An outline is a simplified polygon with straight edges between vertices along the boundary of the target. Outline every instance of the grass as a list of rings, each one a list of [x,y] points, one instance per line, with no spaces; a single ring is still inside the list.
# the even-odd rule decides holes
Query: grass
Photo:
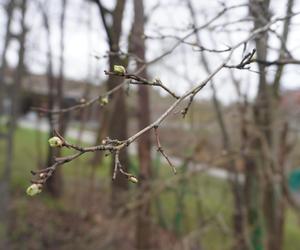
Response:
[[[192,175],[187,178],[177,178],[181,175],[174,176],[168,166],[162,165],[158,157],[154,162],[154,169],[156,177],[163,182],[172,183],[157,196],[153,202],[152,210],[156,223],[180,236],[186,236],[193,237],[192,233],[201,228],[201,231],[197,231],[196,238],[199,238],[205,249],[213,250],[228,249],[232,243],[231,231],[232,197],[228,184],[226,181],[213,178],[202,173]],[[41,164],[46,157],[47,149],[47,134],[25,129],[17,129],[15,136],[15,146],[12,173],[12,187],[15,193],[21,194],[21,198],[17,201],[18,209],[18,216],[24,216],[24,208],[28,199],[25,194],[25,190],[28,185],[31,178],[30,170],[36,169],[39,164]],[[288,209],[286,219],[285,227],[284,250],[296,250],[300,243],[300,228],[297,219],[298,218],[294,212]],[[62,168],[66,181],[71,180],[79,176],[82,178],[89,178],[91,167],[88,162],[89,154],[67,165]],[[96,169],[96,180],[104,180],[109,188],[110,177],[108,177],[110,172],[109,167],[110,158],[105,158],[104,164]],[[57,201],[50,199],[45,195],[42,195],[37,198],[42,200],[50,210],[65,210],[64,205],[62,201]],[[138,163],[136,157],[131,157],[132,172],[138,172]],[[2,141],[0,144],[0,152],[4,152],[5,146]],[[3,164],[3,154],[0,154],[0,163]],[[178,170],[184,174],[185,168],[182,167]],[[25,230],[21,225],[20,230]],[[63,154],[68,153],[64,150]]]
[[[179,167],[179,174],[186,175],[186,177],[179,180],[160,194],[158,198],[161,202],[160,210],[163,211],[164,222],[157,220],[158,223],[180,235],[191,235],[198,229],[196,237],[200,239],[202,245],[207,249],[215,250],[222,249],[229,249],[231,236],[225,233],[222,227],[230,228],[231,201],[232,197],[227,182],[213,178],[203,173],[197,173],[190,175],[186,172],[184,166]],[[158,162],[157,173],[160,179],[174,178],[168,166],[162,166]],[[154,214],[158,214],[157,206],[154,210]]]

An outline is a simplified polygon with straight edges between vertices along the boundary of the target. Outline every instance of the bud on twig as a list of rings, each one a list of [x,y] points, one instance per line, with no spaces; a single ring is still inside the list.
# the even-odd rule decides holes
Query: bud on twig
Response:
[[[39,176],[40,178],[44,178],[48,175],[44,173],[40,173]]]
[[[133,183],[136,183],[134,184],[138,183],[138,179],[137,178],[133,176],[129,176],[128,179],[130,181]]]
[[[63,144],[63,142],[59,137],[55,136],[53,137],[48,140],[50,147],[61,147]]]
[[[105,97],[101,97],[99,101],[99,102],[101,106],[106,106],[104,105],[108,104],[109,101],[108,96],[103,96]]]
[[[156,82],[160,82],[161,81],[159,77],[155,77],[153,80],[154,84]]]
[[[33,196],[40,193],[42,190],[42,185],[40,184],[32,184],[32,185],[28,187],[26,191],[27,195],[32,196]]]
[[[126,68],[125,70],[124,66],[120,65],[114,65],[113,70],[113,72],[119,75],[124,75],[126,72]]]

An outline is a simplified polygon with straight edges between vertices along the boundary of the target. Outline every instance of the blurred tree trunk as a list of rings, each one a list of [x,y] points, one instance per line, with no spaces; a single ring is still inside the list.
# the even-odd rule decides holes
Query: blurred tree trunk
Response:
[[[140,189],[139,191],[142,196],[150,192],[151,166],[151,141],[150,132],[147,132],[138,139],[138,149],[139,169]],[[143,0],[134,0],[134,17],[130,45],[132,54],[133,53],[139,58],[145,61],[146,48],[145,47],[145,42],[143,38],[144,32],[144,23],[145,21]],[[138,207],[137,214],[137,222],[136,233],[137,249],[142,250],[151,249],[151,221],[150,210],[151,204],[149,199]],[[138,85],[138,122],[139,130],[141,130],[145,127],[150,124],[150,115],[149,92],[148,86]],[[143,64],[139,61],[137,64],[137,69],[144,67],[140,74],[142,77],[147,78],[147,72]]]
[[[244,206],[244,202],[242,196],[242,188],[240,184],[238,178],[238,174],[235,165],[234,159],[230,155],[229,157],[227,167],[231,172],[232,175],[230,179],[230,183],[233,195],[234,201],[233,223],[234,229],[234,235],[235,241],[233,249],[238,250],[244,250],[248,249],[245,237],[245,225]],[[230,152],[232,148],[229,135],[228,130],[226,126],[223,114],[220,103],[217,96],[217,92],[214,81],[212,79],[210,85],[212,90],[213,96],[212,98],[216,113],[218,123],[221,131],[222,137],[222,142],[223,148],[226,152]],[[209,76],[211,73],[208,59],[206,56],[205,51],[200,53],[200,62],[208,74]],[[199,27],[197,20],[195,10],[192,4],[192,0],[187,0],[188,7],[191,14],[194,27]],[[196,42],[199,47],[203,46],[202,45],[200,34],[199,32],[195,34],[196,38]],[[214,43],[213,39],[211,43]]]
[[[48,95],[48,103],[47,108],[51,110],[55,107],[56,103],[56,98],[57,94],[55,86],[55,82],[52,62],[53,58],[51,44],[51,35],[49,23],[49,19],[47,11],[44,6],[40,6],[41,11],[43,16],[43,20],[46,32],[47,45],[47,56],[48,60],[47,73]],[[46,183],[46,191],[53,197],[57,197],[61,196],[62,192],[62,183],[63,183],[62,179],[61,168],[57,168],[57,169],[54,173],[49,179]],[[49,138],[53,136],[53,132],[55,127],[55,121],[53,116],[51,113],[47,113],[47,117],[49,125]],[[50,166],[53,164],[53,160],[56,150],[48,145],[48,153],[47,157],[46,166]]]
[[[8,211],[10,200],[10,191],[9,193],[10,178],[11,158],[7,151],[4,155],[9,159],[5,161],[1,167],[0,186],[0,195],[1,199],[0,206],[0,249],[8,249],[8,242],[7,238],[8,234],[7,230],[8,228]],[[6,56],[8,45],[10,38],[10,24],[12,20],[12,16],[14,1],[9,1],[6,6],[7,19],[5,31],[5,35],[2,55],[1,54],[0,77],[0,120],[4,114],[4,99],[6,91],[5,76],[5,72],[7,64],[6,60]],[[0,142],[6,143],[7,140],[6,129],[0,127]],[[7,150],[10,152],[12,150]]]
[[[65,64],[64,57],[64,52],[65,46],[64,48],[65,27],[65,17],[67,4],[67,0],[62,0],[61,12],[60,21],[60,53],[59,64],[60,66],[59,71],[59,75],[57,81],[57,95],[58,105],[59,109],[64,108],[64,68]],[[67,114],[63,113],[59,115],[58,122],[58,128],[59,132],[63,137],[64,135],[67,127],[68,119]],[[60,151],[59,149],[59,153],[60,155]]]
[[[120,65],[127,66],[127,61],[123,61],[118,54],[120,47],[119,45],[122,31],[122,22],[126,0],[122,0],[116,1],[115,8],[111,11],[106,9],[102,4],[101,0],[90,0],[95,2],[99,10],[100,14],[107,37],[109,49],[111,53],[109,57],[109,63],[110,71],[113,71],[113,65]],[[109,119],[109,123],[108,134],[111,139],[123,140],[127,139],[127,112],[125,95],[125,91],[122,89],[112,96],[113,98],[114,109]],[[128,188],[128,179],[122,175],[118,175],[116,179],[111,184],[111,203],[112,211],[114,212],[124,205],[127,201],[125,195]],[[110,90],[120,84],[124,80],[110,75],[107,82],[107,89]],[[129,162],[127,150],[125,149],[120,152],[120,160],[125,171],[127,171]],[[111,165],[111,173],[113,173],[115,163],[113,158]],[[108,117],[103,118],[108,120]]]
[[[52,63],[52,54],[49,40],[49,45],[48,50],[50,51],[48,61],[49,59],[48,78],[48,90],[49,88],[48,102],[51,109],[57,104],[58,109],[64,108],[64,45],[65,25],[64,27],[67,0],[62,0],[61,12],[60,19],[60,45],[59,68],[59,74],[57,79],[55,82]],[[63,187],[63,180],[61,171],[58,167],[54,174],[46,183],[46,188],[50,195],[54,197],[59,197],[62,195]],[[64,137],[67,126],[67,114],[61,113],[63,114],[59,114],[57,127],[60,134]],[[61,149],[58,148],[56,149],[49,147],[48,154],[48,166],[53,165],[53,159],[54,155],[58,157],[61,155]],[[51,124],[50,126],[49,137],[53,137],[53,130],[55,127],[56,117],[49,115],[48,119]],[[50,30],[48,25],[48,37],[50,40]]]
[[[10,196],[10,189],[11,169],[13,160],[14,142],[14,137],[19,109],[19,91],[24,73],[24,65],[25,45],[26,33],[27,31],[25,23],[26,9],[27,11],[26,0],[22,0],[17,4],[13,1],[9,3],[7,8],[8,20],[6,30],[6,35],[4,49],[2,57],[1,72],[2,76],[1,83],[4,87],[5,82],[4,78],[4,74],[7,64],[5,57],[10,39],[14,36],[19,43],[18,62],[16,69],[13,75],[13,82],[7,95],[10,101],[10,112],[8,116],[7,130],[4,136],[6,149],[5,159],[3,169],[3,173],[0,180],[0,185],[1,201],[2,207],[0,211],[0,245],[1,249],[10,249],[8,232],[9,230],[9,220],[10,216],[9,212]],[[21,30],[19,34],[12,34],[10,30],[10,24],[13,17],[14,11],[17,7],[20,8],[21,16],[20,24]]]
[[[11,176],[12,154],[12,137],[7,135],[12,133],[5,128],[1,128],[0,141],[5,146],[5,155],[6,157],[1,167],[0,186],[0,202],[1,206],[0,213],[0,249],[9,249],[8,231],[9,219],[10,190],[9,189]],[[6,26],[3,50],[1,57],[0,80],[0,119],[4,113],[4,107],[3,107],[5,95],[7,91],[5,80],[5,76],[4,76],[7,65],[6,57],[8,45],[11,37],[10,29],[10,25],[12,21],[12,17],[14,6],[14,1],[10,1],[6,6],[7,19]],[[7,93],[6,97],[10,98],[11,96]]]
[[[273,213],[276,218],[276,224],[273,232],[271,231],[270,233],[272,237],[273,243],[277,248],[273,249],[282,249],[283,245],[284,233],[284,227],[286,206],[285,191],[285,165],[287,156],[289,152],[289,148],[287,140],[287,136],[289,128],[287,121],[280,121],[281,128],[276,128],[282,132],[277,134],[279,138],[278,153],[278,166],[275,166],[276,172],[281,176],[281,180],[278,180],[275,176],[273,195],[276,202]],[[286,18],[284,22],[283,30],[281,36],[281,45],[279,53],[278,60],[280,60],[284,57],[289,56],[286,53],[285,48],[289,37],[292,11],[294,4],[295,0],[287,0],[286,11]],[[283,65],[279,65],[272,83],[272,94],[273,100],[272,99],[273,109],[277,116],[279,115],[278,113],[280,101],[280,89],[282,76],[284,67]]]
[[[13,0],[9,1],[5,7],[7,16],[7,20],[5,30],[4,38],[3,49],[1,57],[0,74],[0,115],[3,115],[3,105],[5,89],[5,76],[4,76],[7,64],[6,57],[7,50],[9,42],[11,38],[10,28],[12,20],[12,15],[15,4],[15,1]]]
[[[248,221],[250,228],[250,236],[252,247],[256,250],[267,249],[264,243],[265,236],[264,217],[262,210],[264,198],[269,199],[264,196],[264,187],[270,184],[269,190],[273,187],[269,180],[263,176],[266,169],[270,167],[269,162],[265,159],[260,138],[253,138],[250,146],[252,154],[245,157],[246,162],[245,164],[246,170],[245,193],[247,208]],[[271,144],[271,130],[270,126],[271,120],[270,100],[265,72],[265,68],[263,65],[259,65],[259,87],[256,99],[253,107],[254,121],[257,129],[268,142],[269,147]],[[269,20],[269,0],[266,1],[250,0],[249,5],[251,15],[254,17],[254,30],[266,24]],[[268,37],[267,33],[265,33],[255,40],[257,52],[257,58],[260,60],[265,60],[267,55],[267,45]],[[271,206],[271,204],[266,204],[266,206]]]
[[[92,71],[93,67],[92,66],[93,57],[92,59],[91,55],[93,52],[93,43],[92,36],[93,38],[92,29],[93,29],[92,24],[92,7],[87,1],[87,7],[88,15],[86,23],[86,28],[88,33],[86,39],[87,37],[88,51],[87,57],[88,65],[87,63],[88,70],[87,68],[86,82],[85,84],[83,93],[82,98],[84,101],[87,100],[91,93]],[[90,120],[90,116],[92,115],[93,109],[81,109],[83,110],[79,110],[80,124],[80,126],[77,140],[77,144],[81,143],[82,137],[83,132],[84,132],[86,127],[86,123]]]
[[[259,249],[278,250],[282,249],[285,203],[283,194],[284,176],[283,171],[283,161],[272,161],[266,149],[270,152],[274,152],[278,151],[276,142],[280,133],[274,133],[278,119],[278,104],[277,100],[280,80],[282,72],[282,66],[279,66],[272,84],[268,83],[266,76],[264,64],[258,64],[259,74],[259,83],[257,96],[253,108],[254,120],[258,135],[253,139],[252,146],[252,157],[248,156],[246,172],[245,194],[248,202],[248,215],[250,226],[252,229],[252,244],[255,249]],[[254,29],[260,28],[270,21],[270,1],[250,0],[250,13],[254,18]],[[266,33],[255,39],[257,54],[258,61],[266,61],[268,52],[268,34]],[[283,55],[283,49],[287,40],[290,18],[287,18],[284,23],[282,47],[279,53],[279,60]],[[290,15],[293,4],[293,0],[288,0],[286,16]],[[262,243],[265,238],[265,244]]]

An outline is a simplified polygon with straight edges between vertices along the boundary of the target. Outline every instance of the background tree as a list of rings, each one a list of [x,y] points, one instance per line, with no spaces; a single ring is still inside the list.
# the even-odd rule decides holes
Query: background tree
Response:
[[[29,12],[37,16],[26,21],[35,28],[42,22],[46,37],[42,35],[26,48],[26,56],[35,50],[34,59],[40,60],[38,66],[31,61],[27,64],[28,72],[21,87],[22,66],[18,65],[22,60],[22,33],[11,34],[18,47],[9,44],[5,59],[14,53],[17,62],[13,68],[9,61],[2,63],[8,71],[5,75],[5,100],[15,100],[9,114],[0,120],[0,131],[17,130],[17,149],[8,166],[14,166],[5,183],[12,183],[12,192],[6,192],[13,201],[8,203],[5,195],[0,199],[12,209],[13,217],[6,216],[7,208],[1,211],[2,218],[11,223],[13,248],[49,248],[108,249],[192,249],[207,248],[244,250],[257,249],[292,249],[298,240],[295,235],[299,230],[294,218],[297,214],[292,208],[299,209],[287,185],[288,168],[299,164],[299,154],[295,151],[290,155],[292,137],[298,133],[294,121],[288,115],[284,100],[291,95],[281,89],[289,79],[284,69],[286,64],[300,64],[293,56],[288,38],[295,29],[290,20],[299,13],[293,11],[294,0],[287,0],[286,12],[278,11],[275,1],[239,1],[230,6],[224,2],[172,1],[155,4],[145,1],[101,1],[80,1],[68,6],[68,15],[66,15],[66,1],[58,0],[37,7],[36,1],[29,1]],[[78,59],[82,72],[74,70],[77,60],[70,61],[83,52],[78,44],[80,31],[91,36],[91,42],[84,49],[90,61],[95,60],[95,69],[107,68],[102,75],[97,69],[91,86],[77,79],[69,80],[67,76],[86,77],[84,67],[88,61]],[[18,117],[19,99],[22,95],[18,88],[39,97],[32,97],[36,103],[48,101],[48,108],[34,108],[20,119],[18,131],[14,126],[6,126],[7,120]],[[56,137],[50,139],[49,166],[34,171],[32,162],[47,144],[47,136],[53,136],[53,128]],[[33,175],[27,194],[33,195],[52,185],[59,200],[46,196],[42,199],[23,196],[29,180],[30,170]],[[67,164],[64,180],[64,192],[61,196],[62,183],[51,184],[50,178]],[[13,30],[23,31],[21,9],[18,0],[16,15],[12,14]],[[104,75],[108,75],[107,90],[97,94],[99,80]],[[91,156],[97,164],[106,169],[89,171]],[[168,162],[176,173],[172,161],[178,166],[178,175],[173,175],[164,166]],[[127,157],[127,149],[136,146],[139,150],[131,155],[132,166]],[[89,29],[79,30],[85,25],[87,4],[89,8]],[[94,56],[94,51],[104,40],[106,45],[101,53]],[[130,136],[127,129],[127,108],[134,119],[130,120]],[[33,125],[35,114],[32,110],[46,113],[46,118],[38,117]],[[168,159],[160,144],[160,134],[163,143],[171,154]],[[158,149],[155,161],[151,163],[151,150]],[[184,118],[190,115],[193,107],[193,126]],[[103,23],[104,39],[99,29],[99,16]],[[48,135],[42,134],[48,122],[51,128]],[[72,127],[66,128],[69,113],[72,118]],[[75,104],[69,107],[64,106],[69,97]],[[5,145],[0,144],[1,153],[11,149]],[[111,159],[100,161],[102,155],[110,155]],[[128,26],[132,27],[130,35],[124,36]],[[41,143],[34,146],[37,132]],[[47,64],[47,72],[42,73],[44,60]],[[127,190],[129,181],[138,184]],[[152,71],[161,78],[151,78]],[[96,188],[89,189],[92,179]],[[153,102],[149,103],[149,89]],[[77,126],[85,118],[85,125]],[[151,145],[151,134],[156,145]],[[151,164],[156,172],[152,176]],[[5,158],[0,153],[0,163]],[[85,111],[87,117],[80,120]],[[111,185],[110,171],[114,180]],[[10,138],[2,133],[2,138]],[[255,81],[258,86],[256,94]],[[92,140],[97,138],[96,145]]]
[[[242,194],[242,188],[240,184],[238,179],[238,175],[237,171],[235,167],[235,162],[233,157],[229,157],[227,167],[232,173],[233,178],[230,178],[230,183],[232,190],[234,202],[234,210],[232,218],[234,227],[233,229],[234,237],[236,238],[235,243],[234,249],[247,250],[247,241],[245,238],[246,231],[245,233],[244,204]],[[232,150],[231,140],[226,123],[224,117],[222,107],[218,99],[214,79],[211,79],[210,85],[212,92],[212,98],[213,104],[215,108],[216,116],[220,129],[222,137],[222,147],[225,152],[231,152]],[[200,63],[202,63],[205,70],[207,74],[211,74],[211,71],[208,58],[205,51],[200,54],[199,59]],[[199,26],[196,15],[194,7],[191,0],[187,1],[188,8],[191,14],[193,26],[195,28]],[[201,36],[199,31],[195,35],[196,43],[199,48],[203,46],[201,40]],[[216,45],[212,38],[212,43],[215,47]]]
[[[1,88],[0,89],[1,94],[0,99],[0,119],[3,114],[3,98],[8,95],[10,103],[9,112],[7,115],[7,127],[2,134],[2,127],[0,130],[0,140],[3,139],[6,146],[5,154],[5,158],[0,178],[0,186],[1,198],[0,203],[2,207],[0,213],[0,247],[7,249],[11,248],[8,238],[9,234],[9,224],[10,214],[9,207],[11,202],[10,195],[11,176],[12,168],[12,162],[14,155],[14,138],[19,112],[19,98],[20,92],[17,90],[20,88],[25,71],[24,59],[25,53],[25,44],[27,29],[25,21],[27,5],[25,0],[18,1],[9,1],[6,7],[7,13],[7,20],[4,47],[1,60],[0,83]],[[13,81],[10,87],[10,89],[4,77],[4,72],[8,69],[6,55],[9,43],[14,39],[17,41],[19,45],[17,66],[14,70],[14,74]],[[14,15],[17,10],[19,10],[21,14],[21,18],[19,24],[21,28],[19,33],[14,33],[11,29],[11,25]],[[7,95],[3,95],[4,92]]]
[[[40,9],[42,14],[44,27],[46,32],[47,40],[47,83],[48,87],[47,106],[49,110],[53,110],[58,103],[57,95],[61,101],[62,93],[58,94],[58,90],[55,78],[53,66],[53,53],[51,45],[51,30],[48,10],[46,5],[43,6],[40,2]],[[59,169],[49,178],[49,182],[46,185],[47,190],[51,196],[56,197],[60,197],[62,193],[63,187],[62,188],[63,183],[61,170]],[[56,118],[53,114],[49,112],[47,116],[49,127],[49,138],[51,138],[56,127],[55,126]],[[48,147],[48,153],[46,163],[48,166],[53,164],[54,158],[58,151],[52,147]],[[61,78],[60,76],[59,84],[62,84]],[[66,10],[62,10],[63,13]],[[59,66],[62,68],[62,64]],[[62,87],[60,90],[62,91]]]
[[[134,16],[132,30],[132,35],[130,43],[131,52],[140,59],[136,62],[137,69],[141,69],[140,76],[147,79],[147,70],[145,66],[141,61],[146,61],[146,50],[144,36],[144,26],[145,20],[143,0],[134,0]],[[151,192],[150,186],[151,176],[151,136],[150,131],[141,136],[138,141],[139,176],[139,180],[141,181],[140,188],[140,195]],[[137,208],[137,224],[136,231],[137,249],[151,249],[151,237],[152,233],[151,228],[151,221],[150,210],[151,206],[150,199]],[[140,131],[150,123],[150,103],[149,90],[148,86],[138,86],[138,104],[137,102],[138,110],[138,125]]]
[[[109,67],[112,72],[114,65],[122,65],[126,66],[126,62],[122,60],[118,54],[120,50],[120,41],[122,33],[122,23],[126,1],[124,0],[116,1],[116,5],[112,11],[105,8],[100,0],[93,0],[96,4],[99,10],[103,26],[106,33],[108,46],[111,53],[109,56]],[[105,123],[105,119],[109,119],[108,123],[109,125],[108,134],[109,138],[114,139],[125,140],[127,137],[127,112],[125,96],[125,92],[122,88],[118,93],[109,97],[113,99],[113,109],[110,115],[103,118]],[[112,182],[111,198],[112,208],[114,212],[124,204],[125,200],[125,196],[124,191],[128,190],[128,183],[127,179],[121,176],[121,177]],[[120,79],[110,76],[108,77],[107,84],[107,89],[110,90],[120,84]],[[129,162],[127,150],[120,152],[120,159],[124,166],[125,171],[128,168]],[[114,159],[111,164],[112,174],[115,167]],[[111,18],[111,22],[107,21]]]
[[[281,131],[282,122],[278,127],[279,112],[276,112],[278,105],[277,99],[280,83],[281,73],[283,66],[279,66],[274,78],[273,82],[269,83],[266,76],[266,65],[262,63],[258,63],[259,75],[259,81],[257,97],[253,106],[253,116],[258,135],[253,140],[252,144],[254,152],[251,156],[256,158],[250,160],[253,164],[247,164],[246,175],[247,180],[245,186],[248,205],[248,219],[253,229],[252,240],[255,249],[281,249],[283,236],[283,222],[285,206],[284,195],[284,165],[278,164],[278,159],[268,154],[278,150],[276,143],[280,134],[274,131]],[[260,28],[270,21],[270,1],[262,1],[251,0],[249,3],[250,12],[254,19],[254,29]],[[266,61],[268,54],[269,34],[266,33],[255,39],[257,58],[258,61]],[[279,51],[279,60],[284,56],[284,46],[287,41],[290,20],[290,16],[292,12],[293,1],[288,1],[286,12],[287,19],[284,22],[283,33],[281,36],[281,47]],[[266,240],[266,246],[263,240],[264,235]]]

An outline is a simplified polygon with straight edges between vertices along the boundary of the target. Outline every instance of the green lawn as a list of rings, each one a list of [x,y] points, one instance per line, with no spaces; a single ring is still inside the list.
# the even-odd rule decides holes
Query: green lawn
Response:
[[[157,158],[154,162],[154,171],[157,179],[154,183],[154,187],[158,187],[157,183],[163,183],[167,186],[153,198],[153,205],[152,210],[156,223],[180,236],[187,236],[199,239],[206,249],[212,250],[229,249],[232,243],[231,238],[231,230],[232,198],[228,183],[225,181],[213,178],[201,173],[190,175],[184,171],[184,167],[179,169],[180,174],[173,176],[171,169]],[[21,211],[28,198],[25,194],[25,190],[28,185],[31,178],[30,170],[36,169],[46,158],[47,142],[48,138],[47,134],[25,129],[18,129],[15,136],[15,146],[12,176],[12,187],[15,193],[24,194],[24,199],[20,199],[18,203]],[[288,209],[285,227],[285,250],[297,250],[300,245],[300,228],[295,213]],[[67,165],[62,168],[66,182],[77,176],[81,178],[88,178],[92,169],[88,161],[89,156],[88,154],[73,162]],[[104,160],[103,166],[97,168],[95,178],[101,180],[108,188],[110,183],[109,170],[109,157]],[[51,209],[63,209],[63,204],[49,199],[44,195],[40,195],[38,199],[43,199]],[[135,157],[131,157],[132,172],[137,172],[137,161]],[[0,145],[0,152],[4,152],[4,146],[2,142]],[[1,166],[3,161],[3,154],[0,154],[0,160]],[[64,154],[69,153],[64,150]],[[186,175],[186,179],[181,177]]]

